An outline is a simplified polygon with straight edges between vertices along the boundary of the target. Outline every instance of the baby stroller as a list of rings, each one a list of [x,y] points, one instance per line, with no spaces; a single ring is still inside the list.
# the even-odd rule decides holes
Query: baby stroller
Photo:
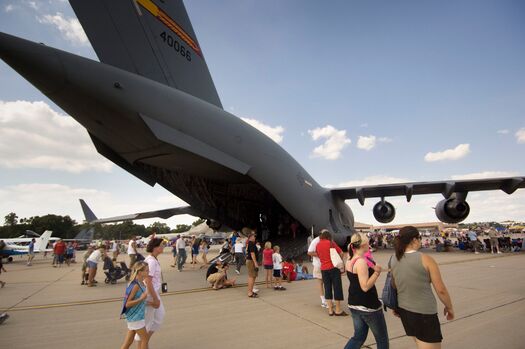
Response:
[[[105,281],[106,284],[116,284],[117,280],[125,277],[126,281],[129,281],[131,272],[130,270],[124,262],[120,262],[120,266],[115,266],[111,258],[107,257],[104,260],[104,264],[103,269],[106,276]]]

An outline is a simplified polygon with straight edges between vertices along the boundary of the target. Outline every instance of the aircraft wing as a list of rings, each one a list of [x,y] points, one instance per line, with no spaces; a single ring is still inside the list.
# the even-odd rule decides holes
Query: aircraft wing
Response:
[[[440,181],[432,182],[416,182],[393,184],[376,185],[340,188],[331,189],[332,194],[343,199],[357,199],[363,206],[366,198],[401,196],[405,196],[409,202],[413,195],[432,194],[441,194],[448,199],[455,193],[462,193],[466,195],[470,191],[501,190],[510,195],[519,188],[525,188],[525,177],[509,177],[507,178],[500,178],[461,180]]]
[[[117,216],[108,218],[103,218],[89,221],[90,224],[101,223],[105,223],[118,222],[128,220],[135,220],[160,217],[158,218],[166,219],[176,215],[186,214],[199,216],[199,213],[190,206],[182,206],[184,207],[179,207],[159,210],[153,211],[130,214],[121,216]]]

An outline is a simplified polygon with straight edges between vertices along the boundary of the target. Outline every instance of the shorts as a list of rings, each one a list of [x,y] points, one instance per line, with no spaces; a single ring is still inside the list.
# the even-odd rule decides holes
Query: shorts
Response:
[[[207,279],[208,282],[212,284],[216,283],[218,281],[223,278],[224,278],[224,272],[216,272],[218,273],[211,274]]]
[[[64,262],[64,257],[66,256],[62,255],[58,255],[58,262],[59,264],[63,264]]]
[[[198,247],[196,248],[192,248],[192,256],[194,255],[198,255],[199,253],[199,249]]]
[[[439,320],[437,314],[424,314],[416,313],[400,308],[397,309],[407,336],[412,336],[423,342],[430,343],[441,343],[443,338],[442,335]]]
[[[96,262],[88,261],[87,262],[87,267],[91,269],[97,269],[97,264]]]
[[[177,255],[177,250],[175,249],[171,251],[173,252],[172,253],[173,257],[176,257]]]
[[[267,270],[273,270],[273,265],[264,265],[264,269]]]
[[[258,271],[256,271],[254,262],[252,260],[248,260],[246,261],[246,265],[248,272],[248,276],[252,278],[256,278],[258,275]]]
[[[274,269],[273,272],[273,277],[277,278],[281,278],[282,276],[282,270],[280,269]]]
[[[146,327],[145,322],[145,320],[141,320],[137,321],[127,322],[127,326],[129,330],[138,330]]]
[[[315,279],[319,279],[322,280],[322,277],[321,268],[317,266],[314,266],[313,269],[313,276]]]
[[[35,253],[33,252],[29,252],[28,255],[32,257],[36,256],[35,255]]]

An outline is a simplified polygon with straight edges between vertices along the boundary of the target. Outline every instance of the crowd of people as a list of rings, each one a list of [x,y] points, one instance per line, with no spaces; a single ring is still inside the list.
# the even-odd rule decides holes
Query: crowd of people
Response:
[[[329,316],[342,317],[352,317],[355,332],[344,348],[362,348],[370,329],[374,335],[378,348],[389,348],[389,340],[384,311],[385,307],[375,285],[382,272],[389,271],[391,275],[391,287],[396,290],[398,303],[392,313],[400,319],[407,336],[412,337],[419,348],[440,347],[442,336],[437,311],[437,303],[432,288],[444,306],[444,314],[448,320],[454,319],[454,311],[450,297],[441,277],[438,265],[432,257],[419,251],[424,244],[422,237],[416,228],[410,226],[402,228],[391,242],[394,252],[387,268],[376,263],[372,254],[372,240],[366,234],[354,233],[343,248],[339,247],[328,230],[323,229],[309,242],[308,254],[312,259],[312,274],[299,256],[282,256],[279,246],[265,240],[263,248],[254,231],[245,237],[235,232],[222,246],[218,257],[208,261],[207,256],[210,246],[206,240],[194,237],[189,241],[180,236],[169,242],[153,236],[146,247],[147,257],[142,257],[135,237],[125,245],[129,259],[129,283],[125,293],[122,315],[127,320],[128,332],[121,348],[129,348],[135,339],[139,344],[139,348],[147,348],[151,337],[161,326],[165,313],[160,294],[165,291],[163,277],[158,257],[167,245],[172,248],[173,267],[180,271],[185,269],[188,247],[191,253],[190,264],[193,270],[201,263],[200,269],[206,268],[206,279],[211,289],[218,290],[236,285],[236,278],[228,277],[229,266],[233,265],[236,274],[240,274],[244,265],[247,271],[247,286],[246,295],[250,298],[258,298],[260,292],[255,286],[260,270],[264,269],[265,287],[277,291],[285,291],[283,284],[301,280],[316,279],[315,285],[318,290],[321,304]],[[95,280],[99,264],[109,259],[116,263],[120,248],[117,242],[110,242],[96,246],[91,246],[82,254],[82,284],[92,288],[98,284]],[[59,267],[75,260],[75,249],[73,244],[58,240],[53,247],[53,267]],[[481,243],[476,234],[467,234],[464,242],[460,236],[457,244],[466,243],[476,253]],[[499,236],[490,232],[489,242],[493,253],[500,253]],[[344,310],[345,293],[342,286],[344,273],[350,283],[346,298],[349,312]],[[29,250],[28,265],[32,264],[31,244]],[[0,273],[6,270],[0,264]],[[2,288],[5,283],[0,281]]]

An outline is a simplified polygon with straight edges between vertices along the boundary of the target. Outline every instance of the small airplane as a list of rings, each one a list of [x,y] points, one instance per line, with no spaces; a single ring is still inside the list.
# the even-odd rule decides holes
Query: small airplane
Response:
[[[26,244],[30,242],[34,238],[12,238],[8,239],[4,239],[0,240],[0,258],[7,258],[9,263],[13,260],[12,256],[21,255],[27,255],[29,252],[29,246],[25,245],[18,245],[21,244]],[[46,248],[50,240],[53,231],[46,230],[41,236],[35,238],[34,253],[47,252],[52,252],[52,249],[48,249]]]
[[[377,221],[389,223],[395,218],[395,207],[384,198],[403,195],[409,202],[413,195],[442,194],[443,198],[436,206],[435,213],[442,222],[459,223],[469,215],[470,208],[466,200],[468,193],[474,191],[501,190],[508,194],[525,187],[525,176],[471,180],[452,180],[331,188],[324,188],[287,152],[267,136],[223,108],[199,44],[182,0],[165,1],[161,0],[69,0],[100,61],[95,61],[0,32],[0,57],[10,66],[86,128],[98,152],[111,161],[149,185],[159,184],[190,205],[185,207],[155,211],[161,219],[181,212],[208,218],[211,224],[217,226],[223,224],[237,230],[248,227],[275,233],[281,223],[298,221],[307,232],[326,228],[334,233],[334,240],[341,246],[354,231],[354,215],[344,200],[357,199],[362,206],[367,198],[379,198],[372,211]]]

